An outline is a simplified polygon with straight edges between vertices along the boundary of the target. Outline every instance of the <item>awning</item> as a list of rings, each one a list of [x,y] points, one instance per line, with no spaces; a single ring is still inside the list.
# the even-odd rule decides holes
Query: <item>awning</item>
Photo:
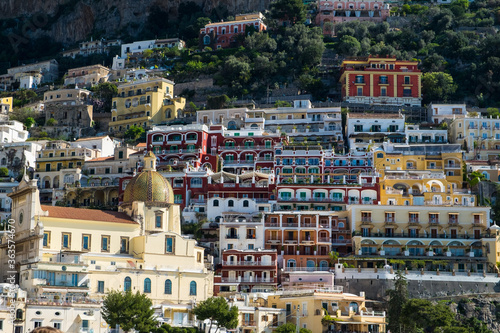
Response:
[[[82,321],[85,320],[93,321],[95,320],[94,316],[90,316],[85,314],[79,314],[77,318]]]
[[[136,267],[134,262],[129,260],[127,262],[130,266],[131,267],[135,268]]]

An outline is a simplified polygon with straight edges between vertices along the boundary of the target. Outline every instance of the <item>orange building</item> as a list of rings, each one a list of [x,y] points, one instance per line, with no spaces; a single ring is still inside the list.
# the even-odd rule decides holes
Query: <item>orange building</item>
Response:
[[[352,103],[402,105],[421,106],[421,79],[422,73],[418,68],[418,62],[414,61],[402,61],[392,57],[383,58],[368,56],[370,57],[348,59],[343,61],[341,68],[342,97],[344,101]]]
[[[265,215],[265,249],[276,249],[281,254],[283,261],[278,263],[279,266],[288,267],[306,267],[312,270],[328,270],[329,264],[329,254],[332,250],[342,253],[349,253],[352,249],[350,228],[349,229],[345,212],[323,211],[276,211]]]

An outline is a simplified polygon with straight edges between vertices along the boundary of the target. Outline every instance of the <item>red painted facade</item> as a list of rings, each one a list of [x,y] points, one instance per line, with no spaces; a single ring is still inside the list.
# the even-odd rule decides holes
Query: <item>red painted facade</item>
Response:
[[[402,99],[421,99],[421,72],[418,68],[418,63],[411,61],[401,61],[394,58],[381,58],[369,56],[371,57],[343,61],[341,68],[342,97],[344,101],[351,101],[352,98],[361,97],[373,98],[373,101],[385,102],[391,104]]]

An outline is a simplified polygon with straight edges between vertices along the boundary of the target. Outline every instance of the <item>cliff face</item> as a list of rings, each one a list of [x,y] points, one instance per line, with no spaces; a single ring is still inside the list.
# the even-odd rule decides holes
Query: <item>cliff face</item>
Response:
[[[121,1],[109,0],[47,0],[43,1],[37,0],[0,0],[0,20],[17,19],[25,37],[34,36],[38,37],[47,35],[55,41],[68,44],[83,40],[94,31],[102,31],[105,36],[114,36],[118,30],[127,29],[132,23],[135,28],[139,29],[146,23],[151,7],[159,8],[168,13],[169,22],[177,18],[177,7],[187,0],[125,0]],[[231,14],[259,11],[263,11],[268,7],[270,0],[190,0],[203,8],[207,14],[218,8],[223,8]]]

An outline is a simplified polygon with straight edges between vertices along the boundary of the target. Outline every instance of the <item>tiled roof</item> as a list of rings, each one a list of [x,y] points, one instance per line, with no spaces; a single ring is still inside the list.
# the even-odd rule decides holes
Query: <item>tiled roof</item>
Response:
[[[121,212],[77,208],[65,207],[42,205],[42,210],[49,212],[48,217],[63,218],[73,220],[80,220],[97,221],[117,223],[132,224],[138,224],[134,221],[126,214]]]
[[[91,162],[101,161],[110,160],[114,160],[114,157],[113,156],[109,156],[107,157],[100,157],[96,158],[86,161],[86,163]]]
[[[142,148],[142,147],[146,148],[147,147],[147,143],[146,142],[143,142],[139,143],[135,146],[138,148]]]

